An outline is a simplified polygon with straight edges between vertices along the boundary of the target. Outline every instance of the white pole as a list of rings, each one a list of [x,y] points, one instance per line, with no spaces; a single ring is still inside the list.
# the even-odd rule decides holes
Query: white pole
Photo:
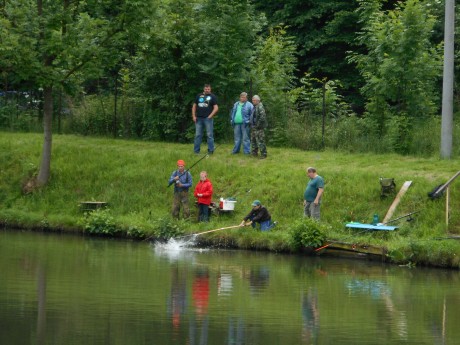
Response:
[[[441,136],[441,151],[440,149],[441,158],[447,159],[451,159],[452,149],[453,105],[453,95],[454,73],[454,40],[455,18],[455,11],[454,0],[445,0],[445,22],[444,45],[444,57],[443,80],[442,111]]]

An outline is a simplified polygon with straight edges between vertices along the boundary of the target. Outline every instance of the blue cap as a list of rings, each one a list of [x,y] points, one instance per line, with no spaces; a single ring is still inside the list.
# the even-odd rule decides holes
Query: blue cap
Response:
[[[260,206],[261,204],[262,203],[258,200],[254,200],[256,201],[253,201],[252,206]]]

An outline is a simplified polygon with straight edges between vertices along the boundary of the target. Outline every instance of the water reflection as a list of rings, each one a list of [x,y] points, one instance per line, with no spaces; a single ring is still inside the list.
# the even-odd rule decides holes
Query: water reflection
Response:
[[[245,327],[246,327],[243,321],[243,319],[240,315],[240,317],[230,317],[228,323],[228,339],[227,344],[230,345],[241,345],[245,344]]]
[[[233,278],[231,274],[229,273],[225,273],[221,272],[218,278],[217,295],[221,297],[226,297],[231,296],[233,287]]]
[[[124,344],[131,345],[155,343],[164,345],[197,344],[364,344],[387,345],[412,344],[455,344],[460,337],[460,329],[456,323],[460,302],[458,291],[460,272],[452,270],[409,269],[358,261],[343,261],[236,251],[206,251],[183,247],[168,254],[164,246],[161,250],[144,243],[11,233],[6,236],[0,231],[0,273],[0,344]]]
[[[302,296],[302,318],[303,322],[302,333],[302,339],[305,344],[318,344],[318,338],[320,322],[319,321],[319,317],[318,294],[316,288],[309,288],[307,293],[304,292]]]
[[[178,264],[176,264],[171,267],[171,282],[170,295],[168,301],[167,310],[171,320],[176,335],[178,331],[186,311],[186,300],[187,296],[186,289],[186,274],[183,269],[180,269]]]
[[[345,284],[349,293],[353,295],[366,295],[376,301],[383,302],[384,309],[379,308],[379,319],[387,320],[387,322],[382,323],[385,329],[382,329],[386,337],[392,337],[394,332],[400,340],[407,340],[407,325],[406,312],[397,307],[392,298],[392,291],[388,284],[380,280],[362,279],[355,278]]]
[[[46,285],[47,287],[46,279],[46,275],[45,268],[40,263],[37,270],[37,305],[38,303],[37,310],[37,344],[41,345],[46,343]]]
[[[208,342],[208,326],[209,322],[208,315],[209,293],[209,271],[207,267],[196,267],[194,274],[194,279],[192,287],[192,293],[195,310],[195,314],[191,316],[190,327],[190,337],[189,341],[190,345],[198,344],[201,345],[206,345]]]
[[[267,266],[261,266],[259,267],[252,267],[249,272],[248,281],[249,279],[250,292],[253,294],[259,294],[263,292],[267,288],[269,284],[270,272]]]

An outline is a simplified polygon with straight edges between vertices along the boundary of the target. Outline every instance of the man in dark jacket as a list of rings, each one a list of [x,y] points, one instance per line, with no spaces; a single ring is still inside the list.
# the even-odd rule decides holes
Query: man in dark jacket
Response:
[[[240,226],[244,226],[251,225],[255,228],[257,223],[259,223],[261,231],[268,231],[276,224],[271,222],[271,216],[267,209],[263,206],[259,200],[255,200],[252,204],[252,209],[250,213],[244,218]]]

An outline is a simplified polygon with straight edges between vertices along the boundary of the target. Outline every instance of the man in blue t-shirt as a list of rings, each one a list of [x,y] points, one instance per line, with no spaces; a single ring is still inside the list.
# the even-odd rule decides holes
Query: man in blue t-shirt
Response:
[[[320,219],[320,207],[321,199],[324,189],[324,181],[322,177],[318,175],[315,168],[309,167],[307,170],[307,174],[311,180],[308,183],[304,193],[304,216],[312,218],[318,220]]]
[[[205,127],[206,129],[208,149],[208,153],[212,154],[214,151],[213,122],[213,118],[218,111],[217,97],[211,93],[211,84],[205,84],[204,87],[203,92],[197,95],[192,107],[192,118],[196,126],[196,130],[194,144],[194,152],[199,154],[203,135]]]

